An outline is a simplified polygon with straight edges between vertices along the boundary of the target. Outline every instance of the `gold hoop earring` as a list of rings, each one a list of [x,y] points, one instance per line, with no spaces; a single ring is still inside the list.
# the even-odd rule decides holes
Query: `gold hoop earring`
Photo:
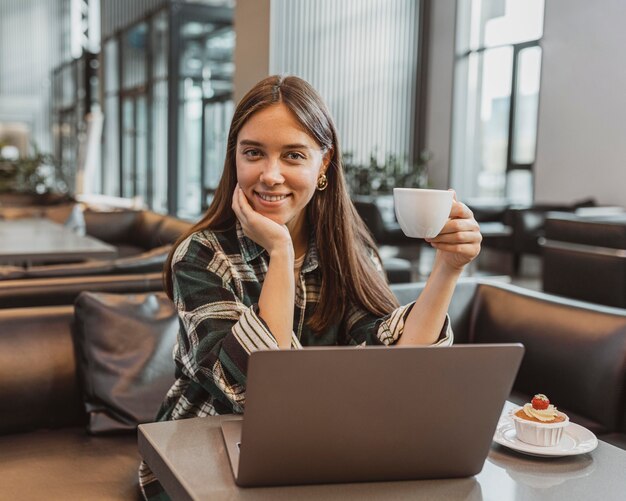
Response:
[[[328,180],[325,174],[321,174],[318,179],[317,182],[317,189],[318,191],[322,191],[326,189],[328,185]]]

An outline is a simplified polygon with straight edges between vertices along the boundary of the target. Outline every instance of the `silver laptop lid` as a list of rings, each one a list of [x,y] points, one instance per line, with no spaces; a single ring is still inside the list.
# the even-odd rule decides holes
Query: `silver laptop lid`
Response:
[[[504,401],[509,394],[525,349],[519,344],[503,345],[464,345],[449,347],[371,347],[360,349],[332,348],[311,348],[288,351],[260,351],[252,354],[249,361],[247,392],[237,479],[237,485],[250,486],[460,477],[476,474],[482,469]]]

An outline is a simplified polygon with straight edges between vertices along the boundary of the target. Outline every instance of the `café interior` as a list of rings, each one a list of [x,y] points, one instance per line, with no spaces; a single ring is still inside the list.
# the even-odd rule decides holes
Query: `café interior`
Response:
[[[111,0],[0,0],[0,499],[140,499],[136,469],[143,457],[172,499],[515,499],[624,499],[626,476],[626,149],[624,131],[626,72],[623,63],[625,3],[618,0]],[[540,392],[570,417],[566,445],[535,451],[497,428],[482,472],[470,478],[242,489],[235,486],[216,428],[197,428],[197,433],[150,424],[174,378],[173,350],[179,323],[176,307],[163,291],[163,267],[173,245],[209,208],[223,169],[228,129],[236,104],[256,82],[271,74],[294,74],[310,82],[327,102],[340,136],[344,174],[353,204],[378,245],[385,276],[401,305],[414,301],[432,270],[436,252],[426,241],[405,236],[394,213],[394,187],[452,190],[472,211],[482,233],[482,251],[459,278],[448,312],[456,344],[522,343],[526,350],[506,404],[523,404]]]

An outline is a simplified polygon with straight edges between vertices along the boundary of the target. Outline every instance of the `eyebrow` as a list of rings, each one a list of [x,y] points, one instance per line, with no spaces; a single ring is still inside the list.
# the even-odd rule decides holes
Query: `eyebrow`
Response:
[[[311,149],[311,147],[304,144],[298,143],[289,144],[283,145],[282,149]],[[239,141],[239,144],[245,146],[252,146],[263,147],[264,144],[256,141],[244,139],[244,140]]]

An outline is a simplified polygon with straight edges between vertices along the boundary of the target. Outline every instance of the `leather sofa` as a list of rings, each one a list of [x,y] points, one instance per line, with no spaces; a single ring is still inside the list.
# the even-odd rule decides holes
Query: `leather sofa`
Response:
[[[84,214],[86,234],[117,247],[118,251],[118,257],[122,258],[137,255],[164,246],[173,244],[181,235],[191,227],[192,223],[168,216],[145,210],[122,210],[110,212],[100,212],[87,209]]]
[[[103,405],[140,404],[148,408],[157,406],[161,397],[154,392],[147,396],[130,389],[137,381],[150,382],[160,375],[174,373],[171,358],[172,329],[176,330],[176,314],[161,293],[128,295],[106,294],[82,294],[75,306],[0,309],[0,492],[8,499],[138,499],[136,468],[139,462],[133,420],[140,421],[133,412],[117,412],[126,425],[102,434],[113,414],[102,413]],[[514,387],[513,399],[526,401],[533,393],[544,392],[576,422],[588,427],[603,439],[626,448],[625,382],[626,378],[626,310],[602,307],[525,290],[513,286],[463,279],[457,286],[449,311],[457,343],[523,342],[527,350]],[[143,356],[133,356],[132,361],[120,364],[116,356],[107,356],[106,349],[124,345],[116,355],[127,353],[137,331],[167,333],[166,345],[156,349],[158,342],[143,344]],[[84,332],[100,330],[98,371],[84,371],[89,361],[76,338],[80,329]],[[393,285],[393,289],[401,303],[408,302],[421,292],[423,283]],[[112,399],[94,399],[93,388],[99,385],[114,390]],[[104,378],[100,372],[116,364],[123,369],[118,378]],[[158,370],[146,371],[144,360],[157,358],[161,364]],[[107,307],[104,315],[102,309],[88,309],[94,302]],[[107,333],[113,340],[107,345]]]
[[[110,260],[92,260],[83,262],[32,266],[28,268],[13,266],[0,266],[0,285],[2,280],[25,279],[34,279],[54,277],[137,274],[161,271],[173,243],[192,226],[192,223],[146,210],[121,210],[106,212],[100,212],[87,209],[83,214],[86,234],[117,247],[118,258]],[[57,222],[62,222],[46,212],[43,217],[49,217]]]
[[[127,274],[104,276],[82,276],[58,277],[23,280],[10,280],[0,281],[0,309],[29,307],[34,306],[72,305],[82,291],[117,293],[139,293],[163,290],[163,277],[161,272],[151,272],[153,273]]]
[[[488,247],[508,252],[512,257],[512,273],[517,276],[521,269],[522,258],[525,254],[542,256],[542,248],[539,243],[545,233],[545,223],[547,215],[552,211],[572,212],[580,208],[593,207],[597,204],[593,199],[584,199],[569,205],[543,204],[535,204],[531,206],[510,206],[504,209],[498,205],[496,210],[490,212],[484,207],[476,209],[470,205],[484,233],[482,245]]]
[[[612,215],[584,217],[566,213],[552,213],[546,220],[545,238],[542,243],[544,256],[543,273],[543,290],[550,293],[620,308],[626,308],[626,213]]]
[[[449,310],[456,343],[501,343],[520,342],[525,345],[526,351],[513,389],[512,400],[518,403],[527,402],[536,392],[548,395],[557,407],[570,416],[571,420],[588,428],[604,440],[626,449],[626,309],[606,307],[521,288],[510,284],[462,279],[456,288]],[[421,291],[423,284],[394,284],[393,289],[401,303],[409,302]]]

